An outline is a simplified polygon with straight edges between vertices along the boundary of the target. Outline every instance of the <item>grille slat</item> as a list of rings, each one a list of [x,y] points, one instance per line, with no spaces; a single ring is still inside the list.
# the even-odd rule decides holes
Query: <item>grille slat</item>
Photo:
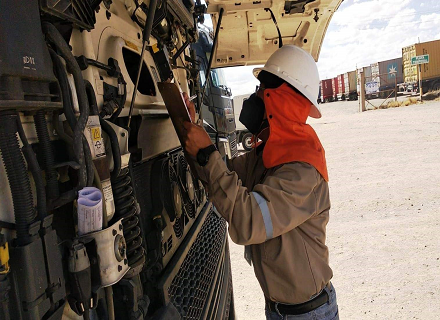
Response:
[[[168,291],[170,299],[179,312],[183,319],[199,319],[202,314],[206,304],[210,289],[213,283],[218,264],[223,254],[223,245],[225,241],[226,233],[226,222],[222,219],[218,218],[212,211],[206,219],[194,243],[188,253],[179,271],[169,286]]]

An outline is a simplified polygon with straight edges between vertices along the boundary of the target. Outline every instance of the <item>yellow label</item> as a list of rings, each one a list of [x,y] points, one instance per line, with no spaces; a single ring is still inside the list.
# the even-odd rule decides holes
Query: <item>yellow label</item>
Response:
[[[159,49],[157,43],[155,43],[152,47],[153,52],[156,53],[160,50]]]
[[[100,127],[92,127],[91,130],[92,139],[94,142],[102,140],[101,139],[101,132]]]
[[[136,51],[138,51],[139,50],[137,45],[127,40],[124,40],[126,45],[131,48],[135,50]]]
[[[0,271],[0,274],[7,274],[9,271],[9,262],[8,264],[9,258],[8,244],[7,242],[2,246],[0,246],[0,266],[3,266],[3,271]]]

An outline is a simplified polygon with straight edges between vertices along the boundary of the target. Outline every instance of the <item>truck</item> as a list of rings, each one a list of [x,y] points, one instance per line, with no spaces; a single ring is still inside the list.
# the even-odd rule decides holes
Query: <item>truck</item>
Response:
[[[333,83],[333,79],[326,79],[321,81],[321,97],[322,103],[334,102]]]
[[[341,74],[336,77],[337,78],[338,92],[337,96],[337,100],[344,100],[346,99],[345,90],[344,74]]]
[[[418,87],[419,79],[419,66],[411,64],[411,58],[417,56],[429,54],[429,63],[420,66],[421,74],[422,92],[435,91],[440,90],[440,58],[438,54],[440,47],[440,40],[418,43],[402,48],[403,74],[404,81],[407,86],[409,85]]]
[[[371,64],[372,81],[375,82],[374,90],[374,94],[381,98],[385,98],[392,94],[392,90],[398,89],[399,85],[403,83],[403,70],[402,57],[393,59],[387,60]]]
[[[227,86],[224,71],[220,68],[210,70],[210,77],[199,77],[199,84],[200,88],[205,87],[200,103],[204,122],[204,126],[214,144],[216,144],[222,156],[230,159],[238,155],[235,128],[235,118],[233,112],[232,90]],[[191,45],[196,54],[200,69],[206,74],[209,62],[208,56],[212,51],[213,43],[211,35],[213,31],[201,25],[199,29],[199,41]]]
[[[358,99],[357,90],[357,82],[356,71],[349,71],[351,72],[344,73],[345,96],[345,98],[349,100],[349,101]]]
[[[247,4],[211,1],[208,7],[199,1],[176,0],[162,1],[121,0],[105,1],[96,0],[24,1],[2,0],[0,4],[0,245],[0,319],[235,319],[234,298],[226,221],[218,215],[193,167],[194,162],[186,156],[165,103],[170,87],[189,94],[196,106],[196,120],[210,126],[209,113],[213,114],[214,133],[224,138],[214,140],[219,148],[231,144],[231,93],[222,79],[221,67],[248,64],[263,64],[278,46],[280,38],[270,38],[275,24],[266,8],[271,8],[282,26],[284,39],[306,49],[317,61],[327,25],[340,4],[340,0],[261,3]],[[210,15],[214,25],[211,47],[198,59],[195,46],[204,36],[199,32],[206,13]],[[252,28],[258,24],[268,38],[261,42]],[[179,95],[174,104],[181,106],[184,102]]]

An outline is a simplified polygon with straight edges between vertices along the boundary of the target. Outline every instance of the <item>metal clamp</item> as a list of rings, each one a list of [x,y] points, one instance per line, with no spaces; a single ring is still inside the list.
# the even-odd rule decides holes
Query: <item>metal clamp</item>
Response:
[[[114,284],[120,280],[129,270],[126,245],[123,233],[122,219],[107,228],[102,230],[87,234],[78,239],[86,244],[87,252],[90,258],[91,266],[96,272],[92,271],[92,274],[99,274],[100,280],[99,287],[106,287]],[[92,279],[92,282],[96,284],[96,279]],[[95,252],[97,256],[93,256]]]

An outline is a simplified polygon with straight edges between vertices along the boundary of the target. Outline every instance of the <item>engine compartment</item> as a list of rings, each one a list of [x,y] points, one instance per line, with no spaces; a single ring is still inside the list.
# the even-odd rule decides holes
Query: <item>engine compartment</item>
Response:
[[[203,185],[192,172],[183,152],[157,85],[158,82],[172,82],[195,99],[197,111],[201,109],[200,67],[190,44],[198,41],[198,23],[206,11],[206,5],[188,0],[113,0],[11,1],[0,2],[0,260],[0,319],[190,319],[233,318],[232,287],[225,221],[214,213]]]

